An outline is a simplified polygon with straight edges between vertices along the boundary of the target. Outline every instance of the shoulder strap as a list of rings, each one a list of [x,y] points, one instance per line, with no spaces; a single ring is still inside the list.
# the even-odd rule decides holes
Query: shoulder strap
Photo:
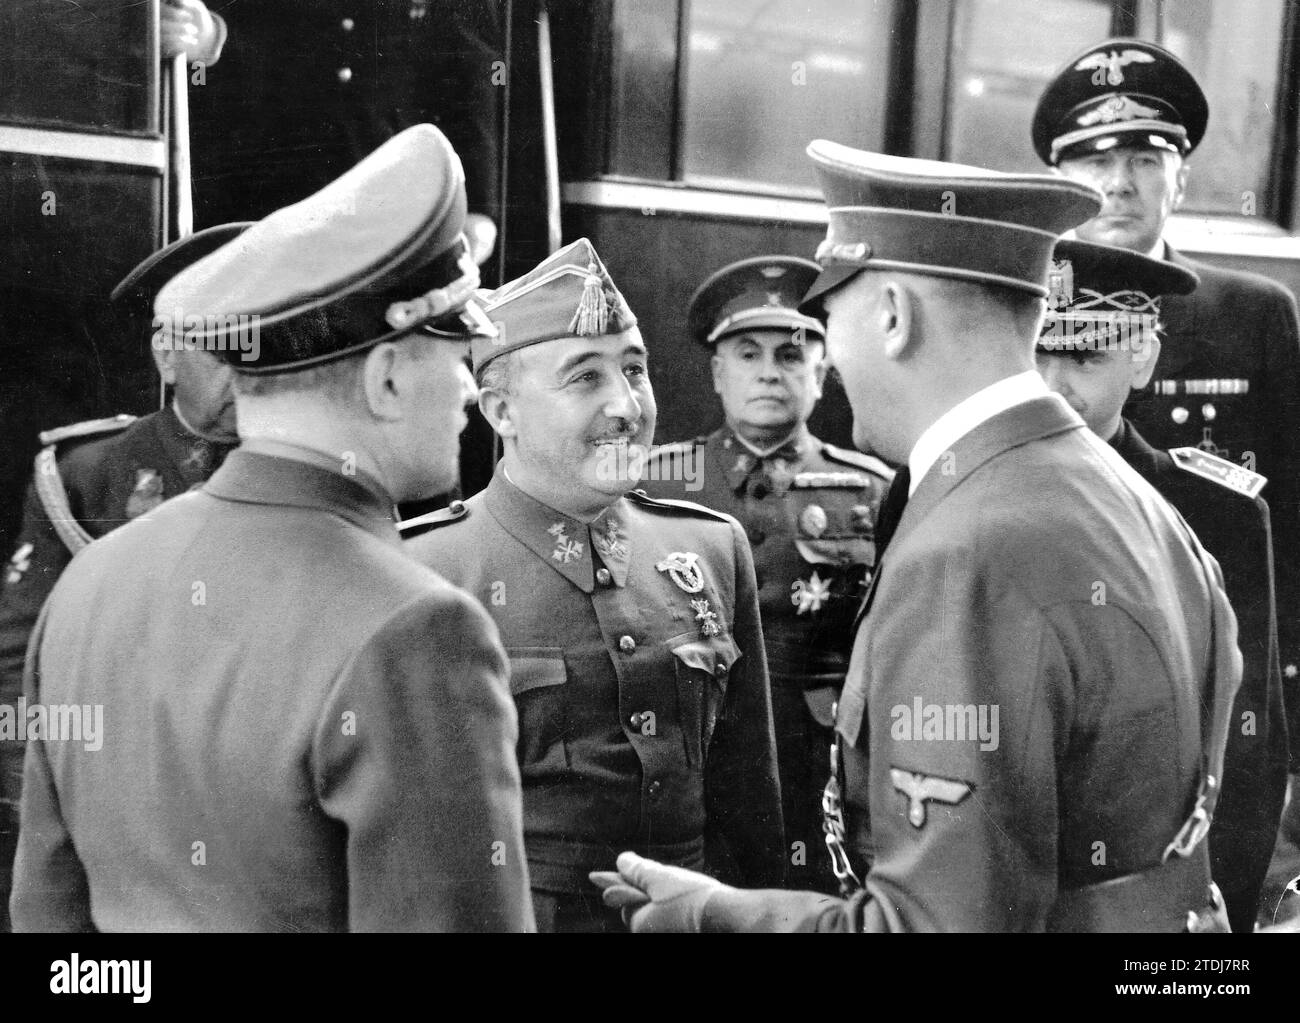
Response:
[[[882,460],[877,457],[854,450],[847,449],[822,441],[821,444],[824,455],[830,460],[865,470],[882,477],[888,481],[892,479],[896,471],[890,467]]]
[[[670,514],[685,515],[716,520],[728,523],[732,523],[732,518],[728,515],[689,501],[663,498],[651,498],[641,489],[635,489],[624,495],[639,505],[655,510],[664,511]]]
[[[73,516],[65,487],[58,468],[56,446],[52,443],[39,451],[34,464],[34,480],[36,492],[49,521],[71,554],[75,554],[90,543],[94,539]]]

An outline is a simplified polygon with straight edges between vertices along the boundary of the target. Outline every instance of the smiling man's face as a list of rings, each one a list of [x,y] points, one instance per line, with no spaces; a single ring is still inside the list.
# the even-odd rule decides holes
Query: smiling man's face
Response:
[[[591,338],[562,338],[530,346],[517,352],[518,368],[509,393],[507,435],[514,438],[514,458],[507,465],[516,484],[554,508],[597,511],[634,487],[654,434],[656,405],[648,373],[646,349],[637,327],[618,334]]]
[[[1181,157],[1172,151],[1145,146],[1120,145],[1103,152],[1095,152],[1060,161],[1058,169],[1065,177],[1097,188],[1104,196],[1103,208],[1097,216],[1077,228],[1078,238],[1148,254],[1160,239],[1167,219],[1183,200],[1187,169]]]

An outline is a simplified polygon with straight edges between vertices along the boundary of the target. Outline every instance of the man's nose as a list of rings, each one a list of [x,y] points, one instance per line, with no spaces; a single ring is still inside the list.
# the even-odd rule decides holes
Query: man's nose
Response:
[[[763,358],[759,367],[759,378],[766,381],[778,381],[780,378],[780,367],[777,362],[775,355],[768,353]]]
[[[1107,166],[1103,178],[1102,189],[1105,194],[1131,192],[1134,188],[1134,178],[1130,164],[1128,160],[1117,159]]]
[[[603,410],[606,416],[612,419],[623,419],[631,423],[639,420],[642,412],[641,404],[630,382],[625,375],[619,373],[611,389]]]

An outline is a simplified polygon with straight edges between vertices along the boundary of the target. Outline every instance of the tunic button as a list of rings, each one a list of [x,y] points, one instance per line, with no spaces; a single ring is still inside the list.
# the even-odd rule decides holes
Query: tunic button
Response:
[[[642,722],[642,716],[640,712],[631,714],[629,721],[632,728],[639,728]]]
[[[636,649],[636,641],[629,635],[623,635],[619,641],[619,648],[622,653],[627,654],[632,654]]]
[[[1177,406],[1171,410],[1171,417],[1174,422],[1180,425],[1186,423],[1189,417],[1189,413],[1187,409],[1181,406]]]
[[[715,666],[714,675],[720,678],[726,675],[728,671],[728,666],[725,662],[719,661]]]
[[[340,82],[346,84],[352,79],[353,73],[351,69],[347,67],[343,67],[338,70],[337,77]]]
[[[453,500],[448,507],[449,512],[454,515],[461,515],[464,511],[464,505],[463,501],[457,500]]]
[[[611,573],[605,568],[599,568],[596,573],[596,580],[602,585],[608,585],[611,581]]]
[[[341,26],[344,32],[349,32],[355,28],[355,23],[353,19],[349,17],[342,19]]]
[[[648,788],[648,793],[651,798],[657,798],[662,788],[661,782],[657,780],[651,782]]]

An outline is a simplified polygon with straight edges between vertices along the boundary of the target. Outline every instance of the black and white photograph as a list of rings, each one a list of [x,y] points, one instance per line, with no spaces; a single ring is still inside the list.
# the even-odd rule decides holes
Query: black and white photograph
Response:
[[[1092,986],[1112,1004],[1161,996],[1234,1005],[1289,987],[1244,940],[1204,952],[1171,934],[1300,932],[1300,6],[1296,0],[2,0],[0,26],[0,943],[35,954],[24,989],[148,1004],[172,934],[269,934],[290,955],[303,932],[502,934],[793,933],[1106,934]],[[968,937],[925,954],[979,957]],[[652,954],[634,937],[615,940],[615,958]]]

